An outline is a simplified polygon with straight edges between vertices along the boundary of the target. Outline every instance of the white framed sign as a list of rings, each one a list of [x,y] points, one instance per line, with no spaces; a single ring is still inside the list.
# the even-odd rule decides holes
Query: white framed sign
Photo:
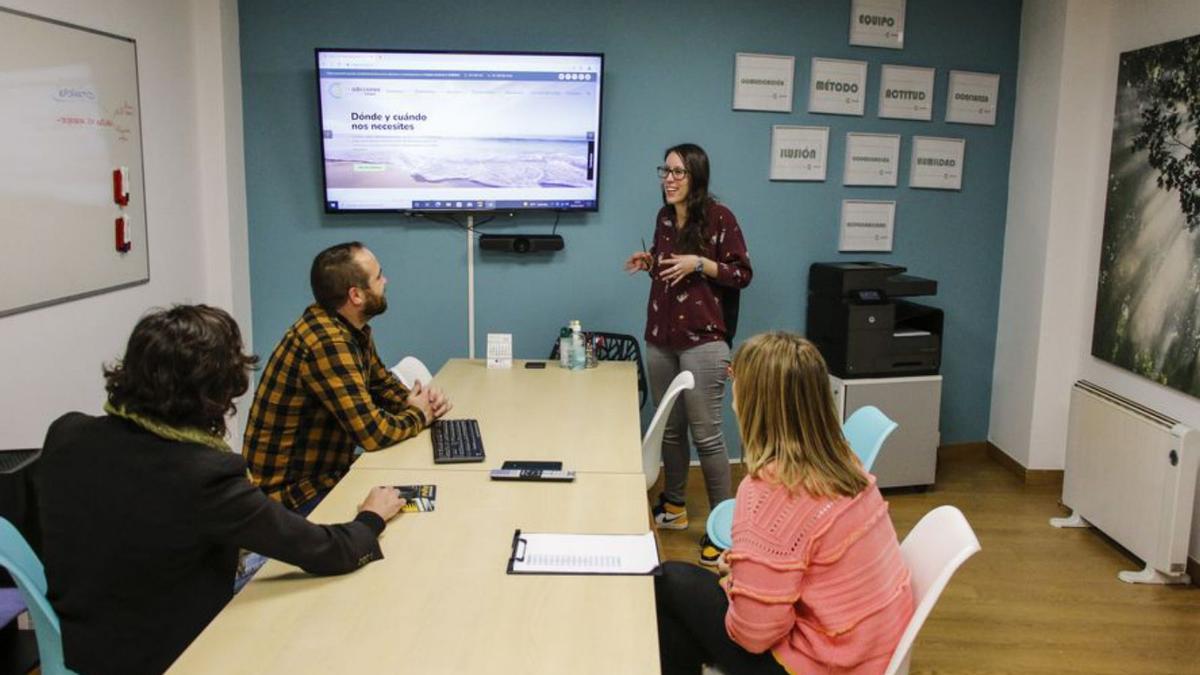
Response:
[[[812,61],[808,111],[812,113],[824,113],[863,116],[865,107],[865,91],[867,79],[867,62],[813,57]]]
[[[981,125],[995,125],[998,91],[1000,78],[998,74],[981,73],[951,70],[949,76],[948,95],[945,121],[950,122]]]
[[[863,200],[842,200],[839,245],[839,252],[876,251],[891,252],[893,248],[894,221],[896,201]]]
[[[930,68],[890,65],[882,65],[878,117],[883,118],[914,119],[927,121],[932,119],[932,105],[934,89],[935,69]]]
[[[511,369],[512,365],[512,334],[503,334],[487,333],[487,368],[492,368]]]
[[[853,45],[899,49],[903,49],[906,6],[906,0],[851,0],[851,21],[849,35],[849,44]]]
[[[772,130],[770,180],[815,181],[825,181],[826,173],[829,131],[829,127],[817,127],[782,125],[773,125]]]
[[[944,138],[915,136],[913,140],[909,187],[950,190],[961,190],[965,149],[965,139],[957,138]]]
[[[898,165],[900,146],[900,135],[860,133],[851,132],[846,135],[846,151],[843,184],[847,186],[897,186]]]
[[[735,57],[735,77],[733,103],[733,110],[745,110],[783,112],[791,112],[792,108],[795,56],[742,53],[737,53]]]

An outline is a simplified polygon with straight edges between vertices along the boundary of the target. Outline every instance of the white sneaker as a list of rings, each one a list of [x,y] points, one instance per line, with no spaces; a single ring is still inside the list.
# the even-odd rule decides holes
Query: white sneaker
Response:
[[[660,496],[659,502],[652,510],[656,527],[661,529],[686,530],[689,525],[686,506],[673,504]]]

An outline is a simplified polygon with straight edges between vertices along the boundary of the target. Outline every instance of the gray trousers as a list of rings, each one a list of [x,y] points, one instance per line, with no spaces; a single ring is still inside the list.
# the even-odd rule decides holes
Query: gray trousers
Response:
[[[705,481],[710,508],[732,496],[729,457],[722,433],[723,402],[730,352],[728,345],[722,341],[714,341],[679,352],[647,344],[647,364],[650,388],[656,405],[661,400],[674,377],[683,370],[691,371],[695,379],[695,389],[683,391],[669,415],[663,438],[662,453],[664,468],[664,496],[675,503],[684,503],[690,458],[688,430],[697,451]]]

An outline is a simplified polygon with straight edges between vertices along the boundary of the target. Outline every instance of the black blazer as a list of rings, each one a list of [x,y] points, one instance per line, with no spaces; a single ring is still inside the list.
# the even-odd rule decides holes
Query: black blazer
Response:
[[[386,525],[375,513],[360,513],[354,522],[327,526],[313,524],[269,498],[249,482],[242,456],[198,444],[165,440],[124,419],[69,413],[50,426],[40,463],[39,495],[48,596],[60,619],[66,665],[82,674],[107,673],[126,675],[163,672],[231,598],[239,547],[251,550],[319,574],[343,574],[382,556],[376,538]]]

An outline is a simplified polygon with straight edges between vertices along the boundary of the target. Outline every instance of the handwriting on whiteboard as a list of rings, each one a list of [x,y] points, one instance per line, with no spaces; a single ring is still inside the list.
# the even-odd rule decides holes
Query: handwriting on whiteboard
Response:
[[[126,100],[121,105],[117,106],[109,116],[105,117],[73,115],[61,115],[55,120],[61,125],[72,127],[108,128],[115,132],[119,141],[127,141],[133,130],[124,124],[117,124],[117,118],[134,116],[134,107]],[[54,98],[58,101],[71,102],[94,99],[95,95],[91,90],[62,88],[56,92]]]

